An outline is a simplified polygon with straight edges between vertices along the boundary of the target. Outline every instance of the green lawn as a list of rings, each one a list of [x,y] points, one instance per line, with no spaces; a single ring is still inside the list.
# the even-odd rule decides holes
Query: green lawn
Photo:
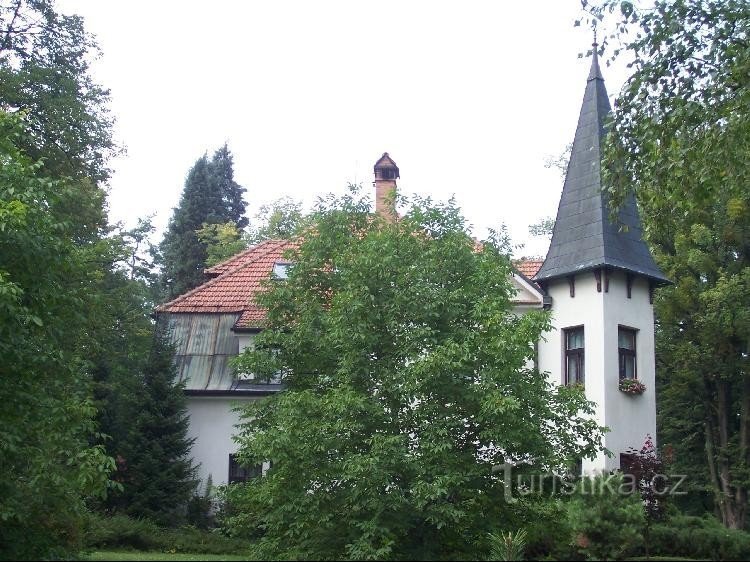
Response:
[[[647,558],[644,556],[640,556],[637,558],[628,558],[628,560],[651,560],[654,562],[659,562],[663,560],[669,560],[681,562],[683,561],[688,562],[692,562],[696,560],[695,558],[684,558],[664,556],[652,556],[651,558]]]
[[[245,560],[248,558],[235,555],[217,555],[205,554],[173,553],[134,551],[96,551],[87,555],[83,560],[100,561],[131,561],[144,560],[167,561],[215,561],[228,560],[232,561]]]

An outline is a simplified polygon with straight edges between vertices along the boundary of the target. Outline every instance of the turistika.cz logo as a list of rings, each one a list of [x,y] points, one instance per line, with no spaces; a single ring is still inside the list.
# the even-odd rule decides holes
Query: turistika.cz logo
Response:
[[[597,478],[587,477],[576,479],[569,475],[562,475],[551,473],[538,474],[518,473],[519,467],[508,463],[492,467],[494,473],[502,473],[504,488],[504,499],[510,503],[518,501],[518,496],[539,495],[571,495],[575,493],[582,495],[630,495],[638,492],[647,487],[658,497],[682,495],[688,494],[683,485],[687,476],[678,474],[655,474],[647,481],[639,482],[634,475],[620,472],[601,474]]]

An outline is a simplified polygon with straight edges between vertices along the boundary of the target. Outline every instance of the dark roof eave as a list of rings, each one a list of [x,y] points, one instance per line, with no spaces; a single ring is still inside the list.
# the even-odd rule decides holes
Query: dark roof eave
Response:
[[[230,329],[236,333],[259,333],[264,329],[261,327],[244,327],[234,326]]]
[[[659,273],[649,272],[618,264],[606,263],[599,264],[582,266],[582,267],[570,270],[566,270],[541,276],[535,276],[532,280],[538,284],[546,283],[550,281],[569,277],[569,276],[592,271],[602,268],[607,268],[622,271],[647,278],[651,282],[658,286],[665,286],[673,284],[673,282]]]
[[[218,389],[214,390],[200,389],[186,389],[183,391],[186,396],[201,397],[261,397],[270,396],[278,393],[283,389],[279,388],[264,390],[250,389]]]

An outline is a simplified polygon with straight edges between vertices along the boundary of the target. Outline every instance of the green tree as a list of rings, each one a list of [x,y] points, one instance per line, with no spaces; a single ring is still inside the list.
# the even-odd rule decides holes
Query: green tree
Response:
[[[226,260],[249,247],[249,235],[239,229],[235,223],[231,222],[220,224],[205,224],[202,228],[197,230],[196,234],[198,238],[206,247],[207,258],[205,263],[206,267],[210,267]]]
[[[197,232],[208,224],[223,224],[233,222],[239,230],[247,225],[242,195],[246,190],[234,181],[232,156],[226,145],[215,152],[211,160],[205,155],[198,159],[188,174],[179,204],[175,209],[160,247],[163,262],[162,283],[168,298],[179,295],[203,282],[208,255],[206,245],[199,238]]]
[[[100,432],[107,436],[105,444],[108,455],[121,460],[129,443],[132,422],[141,407],[142,381],[138,374],[142,372],[148,362],[153,339],[154,324],[150,316],[155,303],[153,285],[154,277],[148,256],[149,236],[154,230],[149,218],[139,221],[135,228],[126,231],[117,226],[106,240],[109,253],[92,292],[87,315],[89,319],[89,335],[88,356],[93,382],[93,395],[97,409],[97,420]],[[111,494],[101,507],[113,507],[120,501]]]
[[[221,224],[206,224],[196,232],[198,238],[206,247],[207,255],[206,266],[209,267],[226,260],[252,245],[271,239],[290,239],[299,234],[310,224],[309,219],[303,212],[301,202],[295,201],[287,197],[283,197],[266,205],[261,206],[248,230],[242,230],[233,222]]]
[[[595,17],[616,22],[615,40],[624,41],[616,51],[632,55],[634,72],[625,85],[615,105],[613,131],[605,155],[606,176],[613,205],[617,206],[630,189],[636,192],[647,237],[659,263],[674,285],[660,290],[656,302],[659,379],[659,420],[662,441],[675,445],[675,470],[684,470],[712,491],[721,520],[730,528],[746,527],[750,478],[750,370],[747,345],[750,340],[750,112],[750,4],[743,0],[664,0],[655,2],[653,9],[639,10],[630,2],[610,0],[594,8]]]
[[[592,411],[582,394],[565,387],[552,389],[545,375],[530,367],[536,341],[549,324],[543,311],[517,316],[512,311],[511,264],[506,240],[487,240],[479,252],[454,202],[439,206],[417,198],[406,216],[392,223],[372,215],[368,205],[353,196],[321,202],[314,225],[293,260],[288,281],[270,281],[261,303],[268,308],[268,328],[257,336],[255,350],[239,356],[238,369],[261,378],[282,374],[286,391],[246,407],[238,438],[240,459],[249,466],[270,459],[274,464],[265,476],[242,486],[230,486],[228,494],[234,514],[228,525],[237,534],[261,532],[255,555],[260,557],[334,559],[344,558],[453,559],[475,558],[488,546],[487,536],[512,509],[504,499],[503,479],[492,467],[507,462],[533,463],[538,469],[561,466],[575,456],[591,456],[601,443],[599,429],[585,414]]]
[[[176,381],[176,369],[174,363],[174,349],[164,331],[158,328],[154,336],[151,354],[143,372],[142,389],[138,396],[138,410],[130,424],[130,435],[123,462],[118,468],[118,475],[123,485],[123,490],[118,499],[121,508],[129,515],[148,518],[163,525],[173,525],[183,520],[188,501],[192,498],[197,483],[190,451],[193,441],[187,435],[189,423],[183,386]]]
[[[109,92],[93,82],[89,74],[89,62],[98,55],[98,47],[93,37],[84,30],[82,17],[57,14],[52,0],[3,0],[0,4],[0,108],[10,112],[24,111],[28,136],[23,139],[22,147],[35,161],[44,157],[45,172],[53,176],[84,177],[98,183],[109,178],[108,158],[116,149],[112,136],[112,118],[108,110]]]
[[[549,169],[556,168],[559,172],[563,181],[566,175],[572,149],[572,143],[568,143],[562,153],[556,157],[548,156],[545,161],[544,167]],[[536,238],[551,238],[554,229],[555,219],[548,216],[540,219],[539,221],[528,226],[529,235]]]
[[[95,83],[89,75],[89,62],[98,55],[98,48],[92,36],[86,32],[81,17],[62,15],[56,12],[51,0],[1,0],[0,5],[0,108],[11,113],[23,112],[27,134],[20,140],[20,148],[34,160],[42,163],[45,175],[54,178],[67,177],[67,185],[77,190],[78,197],[57,202],[52,211],[61,220],[71,224],[70,234],[80,243],[97,243],[107,223],[105,204],[106,194],[100,185],[109,178],[108,158],[118,150],[112,138],[112,118],[108,110],[109,92]]]
[[[256,244],[269,239],[290,239],[299,234],[310,224],[309,217],[303,212],[302,203],[287,197],[282,197],[266,205],[261,206],[255,216],[255,224],[251,226],[248,238],[251,244]]]
[[[21,119],[0,110],[0,318],[0,399],[4,405],[0,410],[0,534],[0,557],[31,559],[68,556],[77,548],[79,520],[84,510],[84,496],[104,494],[113,460],[105,455],[103,446],[88,444],[95,430],[87,365],[81,352],[87,344],[87,294],[94,281],[88,262],[93,256],[91,249],[73,242],[73,226],[59,221],[52,211],[56,206],[68,204],[77,197],[77,189],[63,181],[48,178],[42,173],[43,165],[28,158],[18,146],[27,144]]]
[[[541,219],[536,223],[529,225],[528,229],[530,236],[535,237],[543,237],[550,238],[554,229],[555,219],[551,217],[546,217]]]

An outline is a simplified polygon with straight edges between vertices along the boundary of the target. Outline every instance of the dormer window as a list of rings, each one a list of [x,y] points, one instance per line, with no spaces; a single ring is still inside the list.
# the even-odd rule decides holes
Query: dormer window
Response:
[[[288,262],[275,262],[273,266],[273,277],[278,280],[284,280],[288,279],[289,275],[289,269],[292,264]]]

